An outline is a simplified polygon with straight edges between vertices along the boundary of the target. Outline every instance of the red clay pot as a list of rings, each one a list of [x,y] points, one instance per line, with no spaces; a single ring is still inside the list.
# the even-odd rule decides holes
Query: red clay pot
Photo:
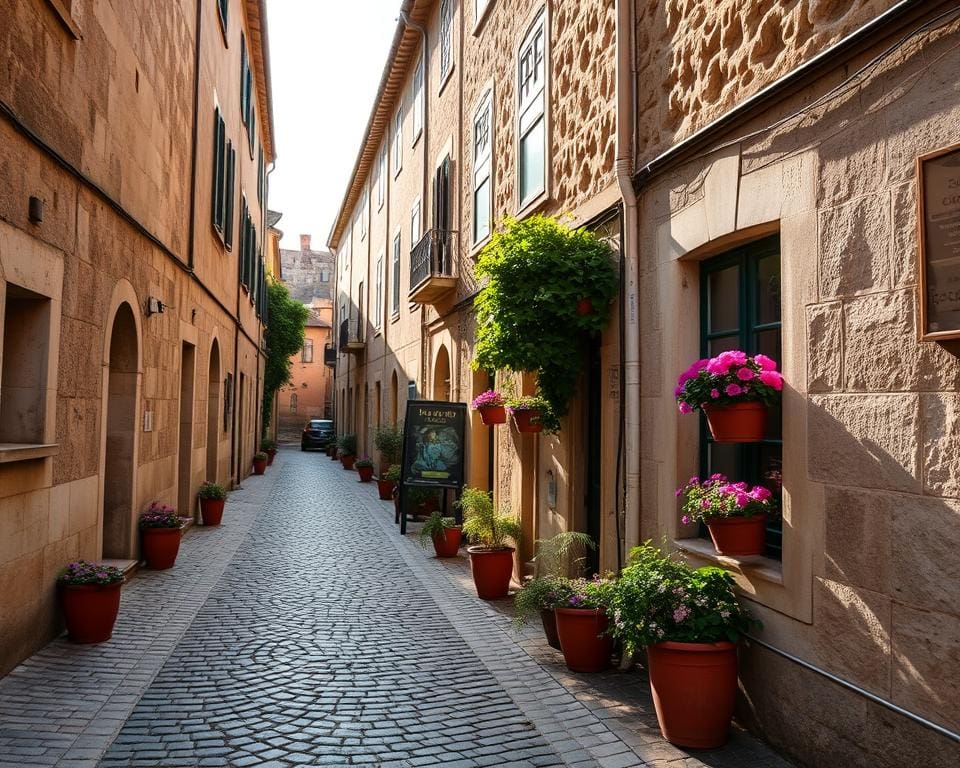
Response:
[[[442,537],[438,535],[433,535],[432,540],[437,558],[450,558],[458,556],[461,540],[462,533],[460,527],[451,527],[445,529]]]
[[[85,644],[104,642],[111,638],[120,603],[122,582],[107,585],[60,585],[60,601],[66,624],[69,638],[72,642]]]
[[[331,460],[337,460],[338,456],[337,455],[337,450],[335,447],[331,447],[328,454],[330,456]]]
[[[277,449],[271,449],[266,451],[268,457],[267,462],[267,466],[272,466],[274,460],[277,453]]]
[[[574,608],[557,608],[555,612],[558,635],[565,662],[570,670],[578,672],[599,672],[609,667],[613,644],[613,638],[605,634],[608,624],[606,613],[598,609]]]
[[[487,600],[503,598],[508,595],[513,568],[513,560],[514,548],[506,547],[496,549],[474,546],[467,549],[470,558],[471,570],[479,598]]]
[[[200,504],[201,514],[204,526],[216,526],[221,524],[225,504],[225,500],[221,499],[206,499],[200,498]]]
[[[542,431],[543,427],[539,420],[540,416],[540,411],[535,409],[512,411],[512,414],[519,433],[537,433]]]
[[[749,401],[723,406],[704,405],[704,411],[715,442],[726,443],[741,443],[756,442],[763,439],[766,424],[767,408],[761,401]]]
[[[342,465],[345,470],[353,470],[356,457],[350,454],[342,454],[340,460]]]
[[[374,470],[372,466],[366,466],[362,467],[359,467],[357,471],[358,471],[360,477],[360,481],[365,483],[371,481],[373,477],[373,472]]]
[[[253,461],[253,474],[258,475],[264,475],[267,465],[267,459],[258,459],[254,458]]]
[[[480,415],[483,424],[489,426],[506,423],[506,410],[504,406],[485,406],[477,409]]]
[[[550,647],[561,650],[561,646],[557,628],[556,615],[554,609],[541,609],[541,619],[545,636]]]
[[[392,499],[393,490],[396,482],[391,480],[378,479],[377,483],[379,496],[380,500],[386,500],[388,501]]]
[[[142,554],[148,568],[156,570],[170,569],[174,564],[178,553],[182,535],[181,528],[142,528]]]
[[[578,300],[576,310],[578,315],[582,316],[591,315],[594,311],[593,305],[591,299],[585,297]]]
[[[712,518],[707,521],[707,526],[718,554],[736,556],[762,555],[765,548],[765,536],[766,514],[759,514],[749,518],[743,517],[736,517]]]
[[[665,739],[678,746],[698,748],[714,748],[722,746],[727,740],[730,721],[733,715],[737,685],[737,646],[731,642],[705,643],[664,642],[648,646],[647,651],[650,684],[661,732]]]

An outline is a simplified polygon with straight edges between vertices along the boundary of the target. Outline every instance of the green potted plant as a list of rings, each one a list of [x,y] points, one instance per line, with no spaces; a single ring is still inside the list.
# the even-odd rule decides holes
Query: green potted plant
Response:
[[[268,455],[267,465],[271,466],[277,453],[277,447],[276,442],[271,439],[263,439],[261,442],[260,450]]]
[[[458,556],[461,540],[461,527],[456,524],[454,518],[441,516],[440,511],[434,511],[424,523],[420,531],[420,542],[425,548],[427,539],[431,539],[437,558],[449,558]]]
[[[542,431],[545,423],[550,423],[553,419],[549,403],[541,395],[528,395],[507,399],[507,408],[512,415],[518,431],[522,433],[536,433]]]
[[[690,413],[698,409],[703,410],[715,442],[733,443],[754,442],[764,439],[767,408],[779,401],[783,385],[783,376],[777,370],[777,362],[762,354],[751,356],[740,350],[727,350],[712,358],[698,360],[680,375],[674,391],[681,413]]]
[[[380,499],[389,501],[393,496],[394,489],[400,478],[400,474],[401,468],[399,464],[391,464],[385,473],[378,478],[378,491]]]
[[[356,461],[355,465],[360,477],[360,482],[366,483],[371,481],[373,476],[373,461],[367,456]]]
[[[200,487],[198,492],[201,514],[204,526],[215,526],[220,525],[228,492],[224,486],[207,480]]]
[[[766,487],[758,485],[751,488],[746,482],[731,483],[723,474],[716,473],[701,483],[698,477],[692,477],[684,488],[677,490],[677,494],[683,496],[683,523],[701,522],[706,524],[718,554],[732,556],[750,556],[763,554],[765,546],[765,535],[767,516],[774,508],[773,495]]]
[[[566,576],[571,573],[583,576],[586,551],[595,549],[595,544],[590,536],[581,532],[563,531],[548,539],[537,540],[535,544],[534,565],[534,578],[527,581],[515,595],[515,606],[519,622],[524,623],[533,613],[538,613],[549,645],[557,650],[561,649],[557,633],[554,607],[561,597],[557,590],[565,589],[570,580]]]
[[[401,458],[403,435],[402,423],[398,424],[383,424],[374,429],[374,446],[379,453],[380,463],[380,475],[385,474],[391,465],[399,463]]]
[[[493,390],[486,390],[472,400],[471,407],[478,412],[484,425],[490,426],[506,423],[506,400],[500,392]]]
[[[694,569],[665,555],[648,543],[632,550],[629,561],[613,588],[607,611],[612,635],[622,641],[626,654],[646,648],[650,684],[662,735],[670,742],[680,746],[699,748],[716,748],[726,742],[737,690],[737,643],[753,626],[760,626],[736,600],[733,576],[721,569],[711,566]]]
[[[357,449],[357,438],[355,434],[343,434],[337,439],[338,455],[345,470],[353,470]]]
[[[266,470],[268,459],[268,455],[264,452],[261,451],[254,454],[253,459],[253,474],[258,475],[263,475]]]
[[[122,571],[115,567],[79,560],[68,564],[58,577],[57,582],[60,605],[65,619],[69,639],[73,642],[86,644],[104,642],[110,639],[119,610],[121,589],[124,579]]]
[[[140,516],[139,524],[142,540],[142,553],[148,568],[156,570],[170,569],[174,564],[178,553],[182,535],[181,522],[173,507],[156,502],[152,502],[149,508]]]
[[[495,512],[492,498],[485,490],[465,487],[457,504],[464,515],[463,531],[472,543],[468,550],[473,578],[479,597],[483,599],[495,599],[507,596],[513,568],[514,547],[509,545],[508,541],[519,542],[521,535],[520,523],[511,515]]]
[[[554,605],[559,642],[568,668],[577,672],[598,672],[609,666],[614,640],[608,633],[608,620],[606,612],[613,598],[614,581],[597,577],[592,580],[578,579],[570,582],[567,590]]]

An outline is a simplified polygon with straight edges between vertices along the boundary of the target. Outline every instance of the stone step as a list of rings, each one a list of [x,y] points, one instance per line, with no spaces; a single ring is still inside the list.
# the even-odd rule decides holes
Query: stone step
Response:
[[[105,558],[94,562],[99,565],[115,567],[121,570],[125,577],[129,578],[134,575],[139,566],[138,560],[116,559]]]

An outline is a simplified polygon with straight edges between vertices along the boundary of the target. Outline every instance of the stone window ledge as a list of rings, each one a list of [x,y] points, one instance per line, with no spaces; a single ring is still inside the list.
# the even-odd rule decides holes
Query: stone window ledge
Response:
[[[47,0],[48,5],[69,34],[76,40],[82,39],[81,30],[72,16],[69,5],[62,0]]]
[[[765,581],[782,586],[784,582],[781,562],[773,559],[761,556],[736,557],[719,555],[708,540],[697,538],[674,539],[673,545],[681,551],[694,556],[705,559],[718,566],[728,570],[735,569],[751,580],[756,579]]]
[[[25,461],[46,458],[59,454],[59,444],[0,443],[0,464],[21,461]]]

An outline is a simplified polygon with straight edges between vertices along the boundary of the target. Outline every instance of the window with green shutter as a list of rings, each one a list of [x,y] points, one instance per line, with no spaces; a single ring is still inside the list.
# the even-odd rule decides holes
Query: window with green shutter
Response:
[[[228,22],[229,0],[217,0],[219,19],[223,30],[225,33],[228,27]]]
[[[781,363],[781,285],[780,240],[778,235],[743,246],[701,263],[700,284],[701,357],[708,358],[726,350],[740,349],[751,355],[762,353]],[[719,471],[732,480],[764,485],[773,493],[779,504],[782,487],[782,423],[780,407],[775,407],[768,414],[767,431],[762,441],[750,444],[714,443],[704,418],[701,414],[700,467],[702,478]],[[768,521],[765,555],[781,560],[782,519],[778,516]],[[708,536],[704,526],[701,535]]]
[[[228,250],[232,249],[233,242],[234,220],[234,204],[235,192],[234,188],[235,178],[236,152],[231,142],[228,142],[226,185],[225,193],[226,199],[225,207],[224,238],[224,243]]]
[[[224,212],[226,160],[225,131],[225,125],[218,107],[215,107],[213,138],[213,160],[212,207],[212,222],[215,229],[222,236],[224,229]]]

